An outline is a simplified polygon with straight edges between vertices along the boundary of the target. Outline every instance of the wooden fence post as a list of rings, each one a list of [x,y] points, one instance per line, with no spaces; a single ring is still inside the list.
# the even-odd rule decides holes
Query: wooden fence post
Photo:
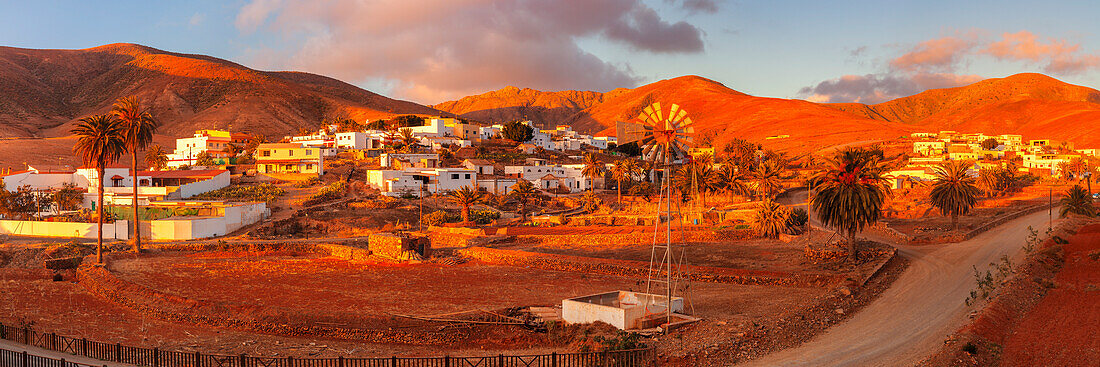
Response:
[[[294,359],[292,356],[288,356],[287,359],[287,367],[293,367],[294,365]]]
[[[197,350],[194,354],[194,367],[201,367],[201,360],[202,360],[200,351],[199,353]]]
[[[5,327],[3,323],[0,323],[0,340],[6,339],[6,332]]]
[[[22,355],[22,367],[29,367],[29,356],[27,352],[23,350]]]
[[[499,367],[503,367],[504,365],[505,358],[503,354],[499,354],[498,357],[498,365]]]
[[[450,357],[449,355],[445,355],[444,358],[444,367],[450,367]]]
[[[239,367],[245,367],[246,365],[246,356],[245,354],[241,354],[239,357]]]
[[[31,333],[29,326],[25,326],[24,329],[24,344],[30,345],[30,331]]]
[[[81,354],[84,356],[88,356],[87,347],[87,340],[86,338],[82,338],[81,341]]]
[[[336,367],[344,367],[345,365],[344,357],[343,356],[339,356],[338,359],[338,366]]]
[[[558,360],[556,352],[552,352],[550,356],[551,360],[551,367],[557,367],[557,360]]]
[[[159,359],[159,348],[154,346],[153,351],[153,367],[158,367],[160,366]]]
[[[391,365],[392,367],[396,367],[397,365],[397,357],[395,356],[391,356]]]
[[[122,348],[120,343],[116,343],[115,354],[115,361],[121,363],[122,361]]]

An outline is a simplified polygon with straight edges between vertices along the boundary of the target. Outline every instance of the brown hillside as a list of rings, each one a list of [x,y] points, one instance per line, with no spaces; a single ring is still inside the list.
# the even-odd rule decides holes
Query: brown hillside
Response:
[[[521,89],[511,86],[477,95],[464,97],[458,100],[439,103],[430,107],[449,112],[471,120],[496,123],[518,120],[531,120],[544,127],[548,127],[567,120],[574,114],[603,102],[607,98],[623,93],[627,89],[619,89],[606,93],[587,91],[571,91],[547,92],[526,88]]]
[[[898,123],[868,119],[801,100],[755,97],[731,89],[717,82],[697,76],[685,76],[657,82],[624,92],[574,116],[569,123],[577,130],[613,135],[616,121],[633,121],[643,108],[654,102],[660,102],[666,106],[672,103],[680,104],[696,123],[699,137],[713,137],[712,145],[720,146],[734,137],[761,142],[768,146],[796,153],[804,153],[827,147],[895,138],[906,134],[906,128]],[[790,135],[786,138],[765,140],[767,136]]]
[[[989,79],[963,87],[936,89],[874,105],[866,105],[854,103],[824,105],[876,120],[905,123],[921,130],[955,130],[973,132],[1022,134],[1026,138],[1050,138],[1073,141],[1079,146],[1092,147],[1100,146],[1100,90],[1065,83],[1041,74],[1025,73],[1003,78]]]
[[[66,136],[73,120],[90,114],[106,112],[117,98],[135,95],[149,105],[163,124],[159,133],[176,136],[186,135],[197,129],[222,127],[280,137],[301,127],[314,126],[327,115],[341,113],[360,120],[385,117],[397,114],[438,114],[436,110],[410,102],[390,99],[330,78],[306,73],[257,71],[232,62],[207,56],[173,53],[133,44],[114,44],[81,50],[43,50],[0,47],[0,137],[36,136]]]

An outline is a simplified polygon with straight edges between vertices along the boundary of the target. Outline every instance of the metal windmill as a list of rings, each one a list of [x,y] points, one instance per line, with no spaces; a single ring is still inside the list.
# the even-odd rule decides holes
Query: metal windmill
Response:
[[[672,230],[672,217],[679,217],[678,208],[674,214],[672,203],[673,194],[671,180],[672,166],[688,155],[688,150],[694,132],[693,123],[685,111],[676,104],[672,104],[666,116],[659,103],[652,103],[638,117],[638,122],[617,122],[616,129],[619,144],[637,143],[642,146],[642,157],[653,163],[663,171],[661,192],[657,207],[651,258],[647,279],[647,294],[663,294],[665,298],[664,311],[666,315],[666,323],[671,323],[672,303],[680,264],[674,269]],[[665,237],[662,242],[658,237],[661,217],[666,217],[664,231]],[[678,261],[682,264],[683,250]],[[647,312],[651,304],[646,304]],[[662,211],[662,203],[666,207]]]

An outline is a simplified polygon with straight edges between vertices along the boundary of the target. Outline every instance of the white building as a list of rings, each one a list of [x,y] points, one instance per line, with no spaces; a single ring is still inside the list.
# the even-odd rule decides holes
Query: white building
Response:
[[[232,157],[226,150],[230,144],[234,144],[242,148],[250,142],[250,135],[217,130],[198,130],[192,137],[176,139],[176,147],[174,151],[167,155],[168,160],[167,167],[177,167],[187,165],[194,165],[199,154],[205,152],[219,164],[229,164]]]
[[[383,195],[395,197],[405,195],[419,196],[422,190],[431,194],[442,193],[459,189],[463,186],[477,187],[478,183],[477,172],[464,168],[407,168],[400,170],[367,170],[368,185],[381,191]]]
[[[583,164],[578,164],[574,165],[536,165],[514,166],[505,166],[505,174],[507,177],[520,178],[531,182],[541,189],[551,189],[559,187],[568,187],[571,192],[578,192],[597,187],[602,182],[602,178],[594,180],[583,176],[581,172],[583,169]]]
[[[385,153],[380,155],[380,166],[386,168],[397,167],[399,162],[405,162],[413,167],[402,166],[402,168],[435,168],[440,167],[440,163],[439,154],[431,153]]]

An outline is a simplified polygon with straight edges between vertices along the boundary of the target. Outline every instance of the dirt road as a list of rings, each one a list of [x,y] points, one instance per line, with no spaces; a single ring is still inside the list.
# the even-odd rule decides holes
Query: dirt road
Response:
[[[912,260],[911,265],[880,297],[847,320],[799,347],[785,350],[742,364],[746,366],[912,366],[944,342],[946,337],[961,326],[971,308],[965,305],[964,301],[975,286],[972,265],[983,272],[1003,255],[1009,255],[1017,264],[1023,255],[1022,246],[1028,233],[1028,225],[1043,230],[1047,225],[1047,212],[1043,211],[1014,220],[967,241],[953,244],[913,247],[899,246],[900,253]]]

